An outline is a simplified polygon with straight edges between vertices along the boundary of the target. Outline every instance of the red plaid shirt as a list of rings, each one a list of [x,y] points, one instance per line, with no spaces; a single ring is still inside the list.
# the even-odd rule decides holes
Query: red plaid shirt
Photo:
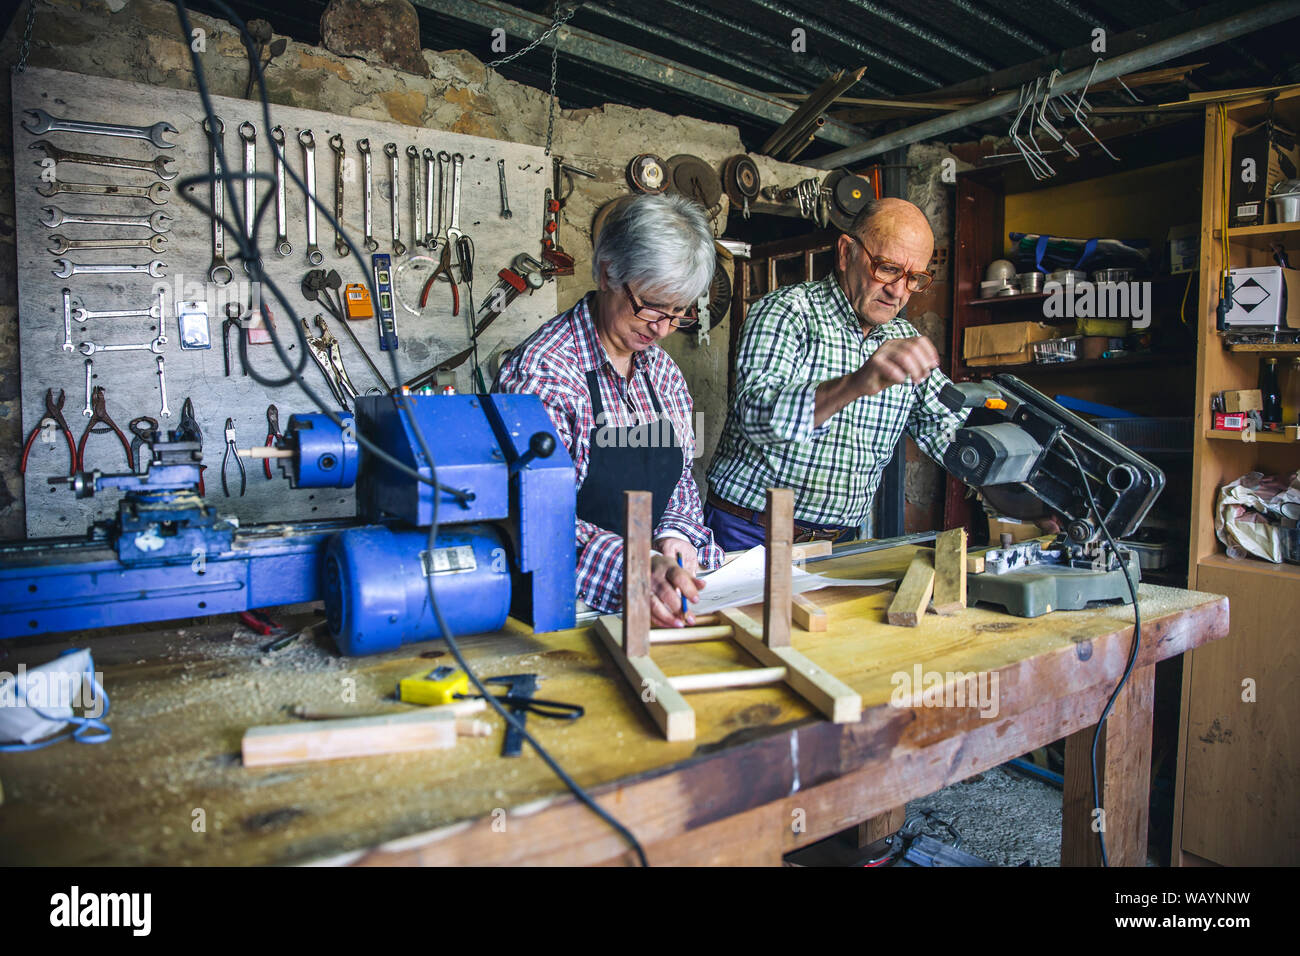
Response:
[[[674,532],[696,547],[702,570],[721,566],[723,553],[704,524],[699,493],[692,472],[694,436],[691,424],[693,404],[681,371],[663,349],[656,345],[633,355],[631,381],[624,379],[614,368],[596,335],[588,298],[547,322],[511,353],[499,372],[494,391],[536,394],[541,398],[575,465],[577,487],[586,480],[590,451],[590,436],[595,424],[586,378],[587,372],[597,369],[605,418],[603,424],[614,428],[635,425],[657,420],[652,392],[678,432],[682,443],[683,471],[654,534],[655,540]],[[623,567],[623,537],[579,518],[576,523],[578,597],[596,610],[612,613],[620,608]]]

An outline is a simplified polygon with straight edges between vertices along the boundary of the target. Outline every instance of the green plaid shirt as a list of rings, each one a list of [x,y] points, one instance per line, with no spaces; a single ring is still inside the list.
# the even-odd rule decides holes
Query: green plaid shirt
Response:
[[[820,383],[856,371],[887,339],[919,336],[917,329],[902,318],[871,329],[867,335],[834,276],[783,288],[761,298],[749,309],[737,352],[735,391],[720,441],[708,471],[709,486],[723,500],[758,512],[764,508],[768,488],[792,488],[795,520],[818,525],[859,526],[869,513],[882,473],[905,429],[931,458],[941,462],[950,434],[965,420],[940,403],[937,396],[949,379],[937,370],[920,383],[906,382],[852,402],[818,427],[814,427],[815,392]]]

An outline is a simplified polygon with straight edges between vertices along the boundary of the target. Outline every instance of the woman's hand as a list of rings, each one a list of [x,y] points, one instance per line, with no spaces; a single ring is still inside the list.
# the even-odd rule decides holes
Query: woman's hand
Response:
[[[654,549],[660,552],[666,557],[675,562],[680,554],[683,568],[690,574],[695,575],[699,573],[699,567],[697,549],[688,541],[681,538],[671,537],[665,537],[657,540],[653,545]]]
[[[658,627],[681,627],[695,624],[694,615],[690,613],[682,614],[682,597],[692,602],[697,601],[705,582],[682,567],[678,567],[675,556],[671,558],[661,555],[651,555],[651,593],[650,600],[652,625]]]

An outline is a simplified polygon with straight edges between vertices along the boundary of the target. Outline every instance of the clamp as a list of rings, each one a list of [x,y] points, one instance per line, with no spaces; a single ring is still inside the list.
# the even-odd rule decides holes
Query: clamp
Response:
[[[225,423],[224,432],[226,443],[222,466],[222,489],[226,497],[230,497],[226,473],[229,460],[233,451],[240,475],[240,497],[244,496],[246,487],[246,469],[236,444],[236,436],[232,418],[227,418]]]
[[[265,442],[266,448],[274,445],[277,439],[283,438],[279,424],[277,407],[272,403],[267,409],[268,431]],[[269,458],[263,460],[265,478],[269,480],[272,476]]]
[[[124,450],[130,470],[134,471],[134,458],[131,445],[121,430],[106,412],[105,390],[103,386],[95,386],[92,395],[92,415],[78,443],[78,460],[80,470],[85,470],[85,455],[84,450],[87,439],[93,431],[98,434],[111,432],[116,434]]]
[[[29,435],[24,445],[19,472],[25,474],[28,458],[37,435],[48,427],[57,425],[67,441],[71,461],[69,475],[75,475],[79,469],[80,457],[70,429],[62,414],[62,410],[66,399],[66,392],[60,388],[57,401],[54,397],[54,389],[47,389],[45,399],[46,413]]]

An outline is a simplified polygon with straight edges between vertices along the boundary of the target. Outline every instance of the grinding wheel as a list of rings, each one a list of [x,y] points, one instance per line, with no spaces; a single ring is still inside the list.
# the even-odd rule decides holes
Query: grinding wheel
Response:
[[[709,164],[699,157],[687,154],[680,154],[669,158],[667,165],[669,186],[671,190],[698,202],[707,209],[712,209],[719,201],[722,195],[722,186],[719,176]]]
[[[758,196],[761,185],[760,173],[755,163],[747,155],[739,154],[725,160],[722,175],[723,188],[734,205],[742,205],[745,199],[753,200]]]
[[[854,218],[866,203],[874,198],[874,190],[870,182],[864,178],[852,175],[842,170],[836,170],[826,177],[822,188],[829,193],[828,207],[831,222],[842,231],[848,231]]]
[[[654,194],[663,193],[668,187],[669,183],[666,165],[661,158],[653,154],[643,153],[633,157],[627,168],[627,178],[632,187],[639,192]]]

